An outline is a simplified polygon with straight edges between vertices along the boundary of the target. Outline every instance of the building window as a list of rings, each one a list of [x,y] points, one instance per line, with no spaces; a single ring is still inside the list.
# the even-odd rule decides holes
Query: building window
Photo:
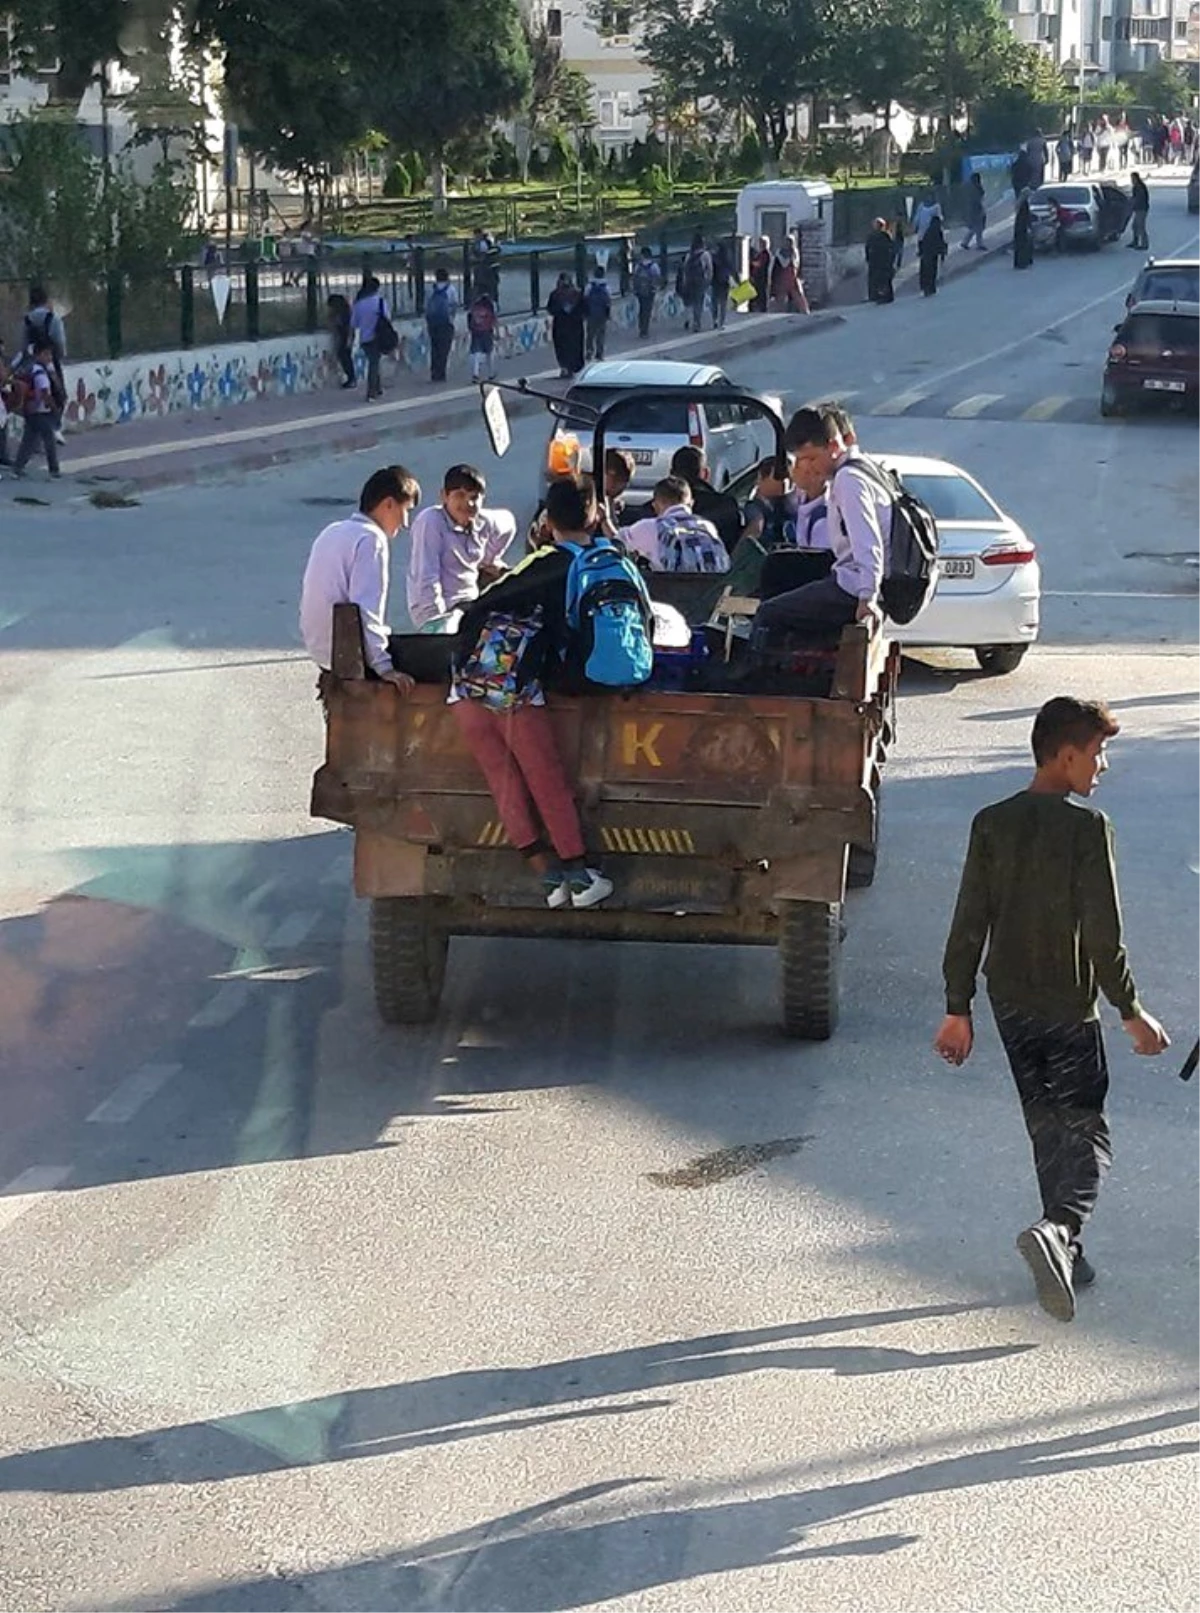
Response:
[[[612,43],[623,42],[629,39],[632,23],[632,9],[627,5],[618,4],[611,0],[602,0],[599,11],[599,31],[602,38]]]
[[[8,85],[11,81],[11,41],[10,24],[7,17],[0,17],[0,85]]]
[[[1102,42],[1111,42],[1113,37],[1113,19],[1111,15],[1106,14],[1101,17],[1101,38]]]
[[[633,113],[633,92],[620,91],[599,93],[597,100],[599,128],[606,133],[626,133],[632,131]]]
[[[1174,35],[1176,40],[1187,40],[1188,24],[1186,19],[1176,19],[1174,25]]]
[[[562,12],[560,8],[555,7],[547,9],[546,16],[546,31],[549,38],[562,39]]]

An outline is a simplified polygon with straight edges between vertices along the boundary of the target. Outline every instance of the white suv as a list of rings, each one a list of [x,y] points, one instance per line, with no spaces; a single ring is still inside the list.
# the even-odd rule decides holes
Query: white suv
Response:
[[[665,361],[622,360],[594,362],[586,367],[568,388],[564,398],[587,406],[578,420],[558,419],[548,441],[543,480],[570,468],[591,471],[592,410],[603,407],[620,395],[644,388],[695,387],[695,403],[650,396],[619,415],[606,433],[606,446],[629,452],[634,462],[633,489],[649,489],[670,471],[670,462],[677,449],[690,443],[705,452],[711,484],[718,490],[773,448],[773,437],[766,420],[728,404],[705,404],[705,387],[731,385],[726,373],[714,366]],[[782,408],[778,399],[772,399],[777,412]]]

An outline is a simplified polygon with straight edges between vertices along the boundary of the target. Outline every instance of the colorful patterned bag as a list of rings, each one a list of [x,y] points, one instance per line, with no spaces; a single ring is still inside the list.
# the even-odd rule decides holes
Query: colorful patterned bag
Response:
[[[461,663],[454,681],[459,698],[479,700],[490,709],[503,711],[526,705],[543,703],[541,686],[536,676],[521,677],[522,663],[533,641],[542,631],[542,611],[539,605],[529,617],[500,612],[492,613],[485,619],[474,647]]]

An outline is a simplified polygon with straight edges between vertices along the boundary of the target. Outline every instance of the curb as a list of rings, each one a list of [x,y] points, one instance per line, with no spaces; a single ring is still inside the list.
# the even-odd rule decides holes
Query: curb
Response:
[[[472,388],[453,398],[403,399],[375,424],[367,421],[313,440],[320,427],[309,420],[295,423],[296,441],[281,440],[279,446],[267,448],[248,442],[244,451],[228,452],[228,445],[214,444],[210,462],[190,465],[182,464],[124,472],[120,464],[107,471],[102,464],[82,471],[73,479],[80,490],[104,489],[126,494],[228,479],[237,473],[265,470],[318,454],[347,454],[373,447],[403,431],[412,436],[426,437],[479,415],[479,393]],[[819,310],[804,320],[792,319],[785,332],[759,327],[790,316],[763,314],[742,338],[715,346],[707,332],[670,344],[672,348],[691,344],[710,362],[719,362],[726,354],[751,352],[787,341],[809,338],[847,323],[845,314],[835,310]],[[508,393],[505,404],[511,416],[540,413],[543,401]],[[638,357],[638,347],[613,352],[612,359]],[[205,443],[188,444],[190,453],[204,454]],[[554,379],[545,372],[537,372],[526,379]],[[144,458],[153,461],[156,449],[148,446]]]

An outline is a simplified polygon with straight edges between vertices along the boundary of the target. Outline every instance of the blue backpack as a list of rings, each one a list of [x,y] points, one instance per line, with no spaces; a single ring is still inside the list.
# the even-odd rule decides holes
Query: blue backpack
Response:
[[[608,539],[597,539],[589,546],[563,544],[574,556],[567,576],[565,600],[567,626],[576,643],[582,670],[588,681],[612,688],[630,688],[646,682],[653,671],[652,612],[648,590],[634,562]]]

